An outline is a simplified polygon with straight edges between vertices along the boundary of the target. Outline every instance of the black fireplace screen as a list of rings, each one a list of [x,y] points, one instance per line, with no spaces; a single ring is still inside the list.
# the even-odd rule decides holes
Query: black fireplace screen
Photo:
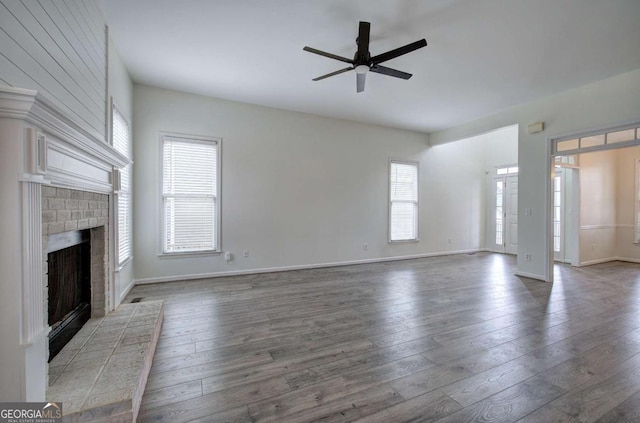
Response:
[[[88,233],[79,232],[66,237],[66,244],[73,243],[77,244],[70,246],[63,245],[64,248],[49,252],[48,257],[48,323],[52,328],[49,338],[49,362],[53,359],[58,353],[80,329],[90,317],[91,292],[90,269],[91,258],[90,245]]]

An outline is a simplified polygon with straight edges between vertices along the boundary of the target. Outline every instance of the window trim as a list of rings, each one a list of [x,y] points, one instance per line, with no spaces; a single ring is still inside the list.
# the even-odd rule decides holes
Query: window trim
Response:
[[[519,174],[519,166],[516,162],[516,164],[497,166],[494,167],[494,176],[497,177],[514,176]],[[500,171],[505,171],[501,173],[500,172]]]
[[[559,156],[579,154],[589,152],[607,150],[617,148],[623,148],[633,146],[640,145],[640,122],[625,124],[572,134],[567,136],[562,136],[550,138],[551,148],[551,156]],[[626,130],[634,130],[635,135],[634,139],[620,142],[608,142],[608,136],[612,133],[614,133]],[[600,135],[604,135],[604,143],[591,146],[581,147],[581,139]],[[578,147],[565,149],[559,147],[559,143],[567,141],[575,141]]]
[[[388,227],[388,244],[397,244],[416,243],[420,241],[419,230],[419,224],[420,208],[419,204],[420,194],[420,165],[419,161],[401,159],[389,158],[387,168],[387,179],[388,187],[387,191],[388,197],[388,217],[387,221]],[[391,172],[392,164],[403,164],[416,166],[417,182],[417,198],[415,202],[416,208],[416,223],[415,221],[416,238],[403,240],[392,240],[391,235],[391,230],[392,226],[391,222],[392,214],[391,185]]]
[[[122,190],[121,179],[121,168],[117,172],[117,186],[114,187],[114,225],[115,271],[119,273],[129,262],[133,260],[133,212],[132,203],[133,199],[132,178],[133,171],[132,148],[131,126],[128,120],[121,111],[111,96],[109,139],[111,147],[129,159],[129,185],[126,190]],[[129,225],[128,229],[129,235],[129,254],[124,260],[120,261],[120,223],[119,219],[120,207],[120,194],[125,191],[129,197]],[[115,113],[117,113],[127,126],[128,142],[128,151],[124,154],[117,150],[114,145],[114,135],[113,126]]]
[[[158,172],[159,176],[158,187],[158,220],[157,257],[164,258],[197,257],[216,256],[222,254],[222,205],[222,141],[222,137],[216,137],[164,131],[159,131],[158,141]],[[215,207],[216,217],[214,222],[216,229],[216,248],[211,250],[205,250],[178,252],[168,252],[164,251],[165,240],[164,221],[164,206],[163,179],[164,175],[163,162],[163,150],[165,138],[175,138],[204,143],[208,143],[212,142],[216,143],[217,154],[216,173],[216,188],[217,194],[215,198]]]

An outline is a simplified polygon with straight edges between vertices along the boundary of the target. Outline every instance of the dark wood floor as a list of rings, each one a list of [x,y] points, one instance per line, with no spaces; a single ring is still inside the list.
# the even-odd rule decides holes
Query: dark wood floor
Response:
[[[558,266],[554,285],[515,277],[515,259],[510,256],[482,253],[425,259],[141,286],[135,288],[127,298],[165,299],[165,320],[138,421],[289,422],[428,422],[640,422],[640,265],[616,262],[581,268]]]

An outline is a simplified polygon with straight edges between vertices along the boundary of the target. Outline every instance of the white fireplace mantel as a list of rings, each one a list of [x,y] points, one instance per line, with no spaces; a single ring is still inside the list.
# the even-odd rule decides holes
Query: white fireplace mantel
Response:
[[[77,122],[59,110],[49,101],[36,91],[32,90],[0,86],[0,230],[3,234],[3,253],[0,257],[0,270],[3,274],[0,286],[0,317],[3,321],[0,336],[3,340],[0,346],[2,361],[0,365],[0,398],[11,401],[44,401],[47,378],[47,336],[49,329],[46,319],[46,297],[43,278],[43,243],[41,195],[43,185],[107,194],[114,193],[117,170],[130,163],[129,159],[115,150],[100,133]]]
[[[75,122],[56,108],[51,102],[34,90],[6,87],[0,87],[0,117],[19,119],[34,127],[25,135],[25,179],[50,183],[60,186],[107,193],[113,190],[112,174],[114,168],[121,168],[130,163],[129,159],[117,151],[102,138],[100,134]]]

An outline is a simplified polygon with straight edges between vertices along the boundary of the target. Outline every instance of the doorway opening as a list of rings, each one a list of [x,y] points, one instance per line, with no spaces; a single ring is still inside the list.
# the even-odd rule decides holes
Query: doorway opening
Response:
[[[580,188],[579,155],[568,155],[566,156],[556,156],[554,164],[554,174],[552,183],[553,213],[553,246],[554,261],[567,263],[575,266],[579,265],[579,238],[580,216]]]
[[[550,176],[547,180],[547,191],[549,195],[549,212],[547,222],[547,252],[548,262],[546,280],[553,281],[553,261],[569,263],[576,266],[581,266],[615,260],[640,262],[640,245],[638,239],[640,224],[639,204],[640,200],[640,122],[550,140]]]

